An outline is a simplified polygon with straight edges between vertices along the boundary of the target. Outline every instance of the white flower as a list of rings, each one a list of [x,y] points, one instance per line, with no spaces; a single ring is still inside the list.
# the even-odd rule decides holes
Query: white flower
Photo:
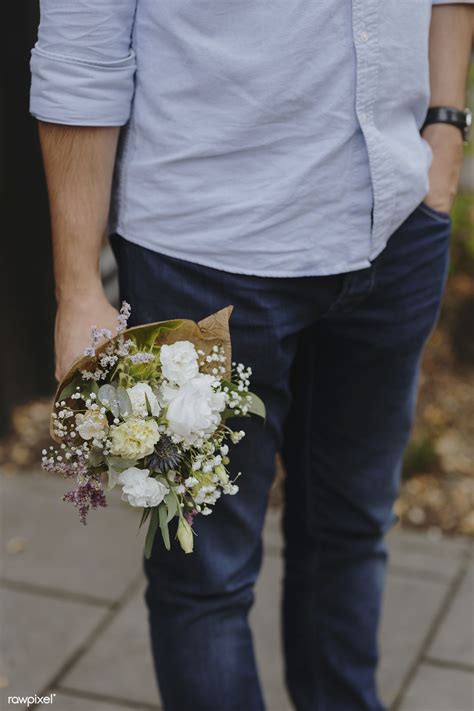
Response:
[[[198,355],[193,344],[188,341],[179,341],[171,345],[162,345],[160,352],[160,358],[162,366],[162,375],[173,384],[181,385],[195,377],[199,373]]]
[[[166,494],[169,493],[169,488],[159,481],[150,476],[148,469],[140,469],[136,467],[130,467],[121,473],[118,477],[118,482],[122,487],[122,500],[127,502],[134,507],[153,507],[159,505],[163,500]]]
[[[96,439],[98,440],[102,439],[106,436],[108,428],[108,422],[106,416],[96,410],[87,410],[84,414],[80,413],[75,416],[76,429],[82,439],[87,440]]]
[[[198,479],[194,477],[188,477],[184,482],[185,486],[189,488],[193,487],[194,485],[198,483]]]
[[[160,437],[159,429],[155,420],[151,419],[142,420],[136,417],[131,417],[120,425],[111,427],[110,431],[111,441],[111,453],[129,459],[139,459],[153,452],[154,446]]]
[[[234,494],[238,493],[239,489],[238,485],[235,485],[230,483],[226,485],[225,485],[223,489],[225,494],[236,495]]]
[[[215,391],[213,385],[216,381],[212,375],[199,374],[179,388],[166,387],[162,389],[163,398],[167,405],[166,415],[168,423],[168,429],[171,434],[176,436],[189,445],[195,444],[201,439],[214,432],[221,420],[220,413],[225,409],[227,397],[225,393]]]
[[[147,398],[151,409],[151,414],[157,417],[160,413],[160,407],[158,400],[150,386],[146,383],[140,382],[130,388],[126,388],[131,401],[133,414],[138,416],[145,417],[148,415],[146,400]]]

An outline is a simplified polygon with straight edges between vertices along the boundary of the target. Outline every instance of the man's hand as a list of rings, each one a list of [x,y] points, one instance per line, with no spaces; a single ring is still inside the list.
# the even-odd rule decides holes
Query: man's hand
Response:
[[[426,127],[423,132],[423,136],[430,145],[433,153],[433,159],[429,174],[429,191],[425,198],[425,202],[431,207],[441,212],[450,212],[456,195],[462,162],[463,154],[463,141],[461,132],[457,127],[445,124],[433,124]]]
[[[108,301],[102,289],[88,295],[84,298],[83,296],[71,299],[66,299],[59,302],[56,316],[55,331],[55,347],[56,361],[55,376],[58,382],[63,378],[75,359],[83,355],[85,348],[90,344],[91,330],[92,325],[98,328],[109,328],[115,336],[118,324],[117,320],[118,312]]]

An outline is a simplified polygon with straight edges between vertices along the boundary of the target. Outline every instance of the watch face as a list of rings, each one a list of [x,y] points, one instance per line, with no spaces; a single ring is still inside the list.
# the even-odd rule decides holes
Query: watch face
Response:
[[[465,143],[469,142],[472,123],[472,113],[470,109],[466,108],[464,111],[465,121],[465,125],[463,129],[463,138]]]

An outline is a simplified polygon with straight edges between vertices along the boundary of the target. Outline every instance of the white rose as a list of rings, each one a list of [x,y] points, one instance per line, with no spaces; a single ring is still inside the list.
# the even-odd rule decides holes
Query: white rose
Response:
[[[148,413],[147,409],[145,395],[148,400],[151,410],[151,414],[157,417],[160,413],[160,407],[157,399],[152,389],[147,383],[140,382],[130,388],[127,388],[127,392],[130,398],[132,405],[133,414],[142,417],[146,417]]]
[[[213,433],[222,420],[220,414],[226,407],[227,395],[222,392],[216,392],[212,386],[217,381],[212,375],[200,374],[178,388],[166,387],[162,389],[162,396],[167,405],[166,417],[168,422],[168,429],[171,434],[175,435],[191,446],[199,439],[204,438],[208,435]]]
[[[198,355],[194,346],[190,341],[179,341],[171,345],[163,345],[160,350],[160,358],[163,376],[173,384],[181,385],[195,377],[199,373],[198,359]]]
[[[163,500],[166,494],[169,493],[169,488],[149,475],[149,469],[140,469],[136,467],[131,467],[122,472],[118,477],[118,482],[122,487],[122,500],[127,502],[134,507],[153,507],[159,505]]]
[[[86,440],[97,439],[102,439],[106,436],[108,428],[108,421],[106,416],[98,410],[87,410],[84,414],[80,413],[75,416],[76,429],[82,439]]]
[[[111,447],[111,453],[128,459],[139,459],[154,452],[154,446],[160,437],[158,426],[155,420],[151,419],[142,420],[136,417],[132,417],[119,425],[110,427]]]

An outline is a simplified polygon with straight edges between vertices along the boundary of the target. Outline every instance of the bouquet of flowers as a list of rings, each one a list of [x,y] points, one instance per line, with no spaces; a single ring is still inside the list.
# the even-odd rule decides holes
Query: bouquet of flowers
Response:
[[[81,521],[85,523],[89,509],[106,506],[105,489],[120,486],[123,500],[132,506],[143,509],[140,526],[149,519],[144,555],[150,556],[155,534],[159,527],[166,549],[170,549],[169,523],[177,517],[177,538],[186,554],[193,551],[193,519],[197,514],[208,515],[222,494],[235,495],[239,488],[229,474],[229,441],[236,445],[246,433],[231,428],[226,422],[233,416],[265,415],[264,403],[249,391],[250,368],[231,362],[231,347],[228,321],[233,307],[228,307],[197,323],[187,320],[167,321],[126,328],[131,308],[124,301],[118,319],[117,334],[113,337],[109,330],[93,328],[91,344],[71,368],[58,387],[51,419],[51,436],[59,446],[43,450],[42,468],[75,479],[75,488],[65,494],[63,498],[78,508]]]

